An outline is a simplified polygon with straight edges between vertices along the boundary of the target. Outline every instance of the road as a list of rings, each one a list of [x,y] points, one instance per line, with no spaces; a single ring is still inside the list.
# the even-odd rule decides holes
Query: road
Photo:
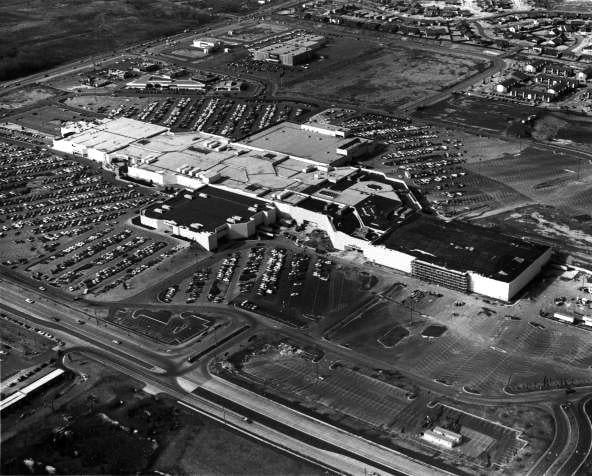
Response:
[[[323,450],[293,438],[287,438],[284,433],[264,425],[245,426],[244,430],[263,436],[289,451],[308,456],[317,454],[318,458],[338,471],[350,474],[360,474],[364,470],[381,474],[421,474],[438,475],[450,473],[409,458],[391,449],[382,446],[268,400],[256,394],[220,381],[216,384],[210,383],[213,377],[207,373],[206,366],[193,368],[192,376],[196,374],[195,369],[202,369],[196,385],[207,385],[216,389],[216,393],[252,410],[280,425],[288,426],[306,435],[339,448],[348,454],[342,455],[324,454]],[[112,329],[90,324],[80,325],[76,323],[79,316],[73,309],[63,310],[56,308],[53,300],[45,300],[38,296],[34,303],[24,303],[23,295],[3,285],[4,291],[0,297],[0,308],[31,323],[51,330],[56,334],[63,334],[64,339],[74,338],[74,349],[81,350],[92,355],[100,355],[102,360],[110,366],[165,392],[187,404],[219,414],[223,409],[182,389],[177,380],[182,362],[154,352],[144,345],[137,345],[129,342],[124,346],[112,342]],[[51,317],[59,315],[61,321],[55,322]],[[217,348],[220,353],[224,348]]]
[[[186,356],[201,350],[196,346],[184,346],[177,352],[166,353],[134,336],[122,336],[120,329],[106,327],[92,317],[97,311],[93,306],[73,301],[61,303],[59,298],[39,292],[24,280],[16,282],[3,278],[0,307],[34,324],[49,329],[78,348],[108,360],[117,369],[167,392],[186,404],[199,407],[199,403],[181,387],[179,377],[194,388],[199,387],[258,413],[259,417],[268,419],[279,425],[292,427],[305,434],[355,453],[368,462],[373,462],[377,469],[388,467],[391,471],[406,474],[432,474],[446,474],[445,470],[428,467],[422,462],[411,460],[406,456],[278,404],[242,388],[211,376],[207,370],[208,357],[215,352],[219,353],[232,346],[232,340],[206,354],[194,365],[187,365]],[[454,400],[483,405],[496,405],[514,403],[541,403],[564,400],[564,390],[534,392],[528,394],[487,397],[459,392],[455,389],[444,387],[430,380],[409,376],[419,383],[422,387]],[[310,344],[319,345],[319,340],[300,331],[252,313],[224,306],[224,313],[252,327],[252,334],[257,329],[273,327],[288,335]],[[558,403],[555,408],[557,424],[556,437],[546,456],[539,461],[530,474],[534,475],[545,474],[561,452],[568,447],[570,436],[570,425],[561,415]],[[339,358],[375,367],[385,364],[329,342],[322,343]],[[570,454],[562,458],[566,470],[583,462],[584,456],[577,458]],[[279,445],[288,445],[276,433],[270,432],[267,437]],[[210,312],[221,311],[221,306],[204,306],[204,310]],[[287,450],[299,452],[298,445],[290,440]],[[148,308],[152,305],[127,303],[124,306]],[[25,302],[23,296],[32,296],[35,302],[30,304]],[[580,438],[577,448],[585,448],[586,440]],[[62,316],[59,323],[50,319],[57,314]],[[339,470],[345,470],[345,459],[340,462]],[[83,325],[77,324],[78,318],[88,322]],[[112,343],[116,336],[123,344]],[[236,338],[244,339],[243,335]]]
[[[590,466],[585,464],[589,457],[592,443],[592,431],[590,417],[592,409],[592,400],[587,396],[578,401],[574,409],[575,419],[575,423],[578,428],[578,440],[570,454],[566,457],[565,461],[555,474],[563,476],[569,476],[577,474],[590,474]]]

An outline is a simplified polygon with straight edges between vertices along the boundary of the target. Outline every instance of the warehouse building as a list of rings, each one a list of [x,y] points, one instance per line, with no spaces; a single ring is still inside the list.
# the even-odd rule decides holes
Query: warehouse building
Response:
[[[275,42],[251,49],[251,53],[256,61],[264,61],[280,63],[287,66],[292,66],[303,63],[311,59],[315,51],[322,47],[325,42],[325,37],[318,35],[314,35],[306,33],[299,33],[286,38],[282,37]]]

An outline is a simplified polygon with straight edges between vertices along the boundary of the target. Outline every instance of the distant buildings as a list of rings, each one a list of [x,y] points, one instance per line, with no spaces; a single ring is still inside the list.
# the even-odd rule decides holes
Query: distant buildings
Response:
[[[270,43],[252,48],[251,53],[256,61],[264,61],[280,63],[287,66],[293,66],[308,61],[316,50],[323,46],[326,39],[322,36],[299,32],[290,36],[283,36]]]
[[[158,91],[158,90],[165,91],[205,91],[207,85],[203,82],[190,79],[172,79],[166,76],[147,75],[126,83],[126,88],[130,89],[134,89]]]

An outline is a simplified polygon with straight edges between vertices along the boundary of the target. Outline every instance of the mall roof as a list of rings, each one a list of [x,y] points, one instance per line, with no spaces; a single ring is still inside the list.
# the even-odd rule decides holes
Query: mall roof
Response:
[[[71,135],[65,138],[67,141],[82,145],[88,148],[95,148],[108,153],[116,151],[125,147],[140,139],[148,138],[168,131],[168,128],[140,121],[124,118],[120,118],[92,124],[89,128],[77,133]]]
[[[207,186],[199,189],[192,194],[181,193],[162,204],[156,204],[149,207],[145,210],[145,215],[150,218],[155,218],[161,220],[171,220],[182,226],[201,225],[203,231],[213,232],[218,227],[227,223],[227,219],[234,217],[240,217],[240,221],[248,221],[256,212],[249,208],[256,207],[262,210],[267,206],[267,202],[213,187]],[[208,198],[203,198],[204,193]],[[195,198],[187,198],[188,195]],[[166,209],[163,205],[170,207]]]
[[[352,138],[340,138],[304,130],[298,124],[287,122],[282,122],[249,137],[243,140],[241,143],[253,148],[277,151],[293,157],[299,158],[325,165],[330,165],[335,162],[343,159],[343,156],[337,154],[336,150],[342,146],[346,145],[352,141]]]
[[[381,244],[389,248],[412,255],[421,260],[443,267],[463,272],[471,271],[499,281],[510,282],[520,275],[523,271],[548,250],[547,246],[540,245],[502,234],[486,228],[456,221],[447,222],[432,216],[421,214],[415,214],[403,224],[395,228],[378,239],[374,244]]]

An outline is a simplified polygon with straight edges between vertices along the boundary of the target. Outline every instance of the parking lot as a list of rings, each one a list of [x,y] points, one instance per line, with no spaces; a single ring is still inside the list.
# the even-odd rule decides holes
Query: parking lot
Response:
[[[369,289],[377,283],[367,271],[336,262],[305,247],[296,245],[287,239],[270,242],[246,243],[238,249],[204,258],[180,278],[167,281],[152,297],[156,302],[173,304],[216,303],[226,303],[256,312],[294,327],[314,327],[327,328],[350,313],[352,308],[362,306],[366,303]]]
[[[234,139],[238,139],[254,133],[269,126],[285,120],[300,122],[307,118],[313,111],[313,107],[307,104],[287,101],[267,101],[255,99],[245,99],[216,95],[186,95],[166,96],[157,93],[155,95],[103,97],[99,96],[80,96],[69,99],[68,104],[77,107],[81,107],[108,117],[125,117],[163,125],[175,131],[202,131]]]
[[[3,166],[0,176],[0,232],[2,265],[27,271],[42,287],[49,286],[84,294],[100,294],[119,286],[126,288],[128,280],[154,266],[185,247],[169,237],[163,237],[125,224],[126,220],[137,214],[138,209],[155,198],[155,192],[148,192],[133,185],[122,185],[109,178],[94,166],[56,155],[44,149],[23,148],[2,143],[0,147],[0,162]]]
[[[121,307],[112,311],[107,318],[108,322],[145,336],[155,341],[169,345],[180,345],[191,339],[202,336],[209,331],[214,323],[214,319],[204,315],[192,312],[174,312],[167,310],[133,309]]]

